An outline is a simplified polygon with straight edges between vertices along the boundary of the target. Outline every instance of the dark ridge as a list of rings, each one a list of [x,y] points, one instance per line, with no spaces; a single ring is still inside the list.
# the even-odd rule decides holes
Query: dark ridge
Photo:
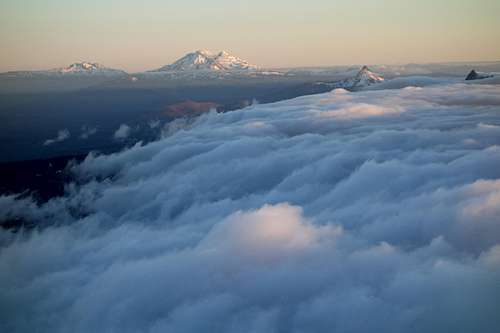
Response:
[[[477,72],[473,69],[467,76],[465,80],[474,80],[478,78],[478,76]]]
[[[467,76],[465,79],[466,80],[476,80],[490,78],[494,76],[493,74],[487,73],[478,72],[473,69]]]

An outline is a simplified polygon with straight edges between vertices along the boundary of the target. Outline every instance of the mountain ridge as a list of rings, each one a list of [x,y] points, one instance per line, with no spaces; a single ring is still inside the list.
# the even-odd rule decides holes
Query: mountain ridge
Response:
[[[466,81],[475,80],[479,80],[483,79],[490,78],[494,77],[494,75],[490,73],[481,72],[477,71],[474,69],[473,68],[466,77],[465,79]]]
[[[45,70],[23,71],[10,71],[2,74],[9,76],[22,77],[47,76],[94,76],[108,76],[113,77],[124,76],[128,76],[128,73],[122,70],[106,67],[96,62],[81,61],[70,64],[66,67],[62,67]]]
[[[198,51],[191,52],[180,58],[173,63],[152,71],[150,72],[184,71],[245,71],[258,70],[257,66],[251,64],[247,61],[232,55],[225,51],[221,51],[217,53],[213,53],[207,50],[196,50]]]
[[[344,79],[332,82],[321,82],[318,84],[323,84],[329,86],[334,89],[340,88],[350,90],[356,90],[376,84],[384,82],[385,80],[382,76],[370,70],[365,64],[354,76],[348,77]]]

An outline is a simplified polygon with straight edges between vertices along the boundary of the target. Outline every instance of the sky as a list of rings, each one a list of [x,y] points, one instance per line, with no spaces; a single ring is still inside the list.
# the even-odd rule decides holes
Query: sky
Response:
[[[124,0],[0,0],[0,71],[23,69],[44,69],[64,66],[77,61],[96,61],[107,66],[133,71],[153,69],[174,61],[188,52],[199,49],[226,50],[257,65],[265,67],[322,66],[330,65],[464,61],[500,61],[499,21],[500,4],[499,0],[365,0],[343,1],[331,0],[285,1],[245,0],[241,1],[219,0],[208,1],[194,0],[146,0],[142,1]]]

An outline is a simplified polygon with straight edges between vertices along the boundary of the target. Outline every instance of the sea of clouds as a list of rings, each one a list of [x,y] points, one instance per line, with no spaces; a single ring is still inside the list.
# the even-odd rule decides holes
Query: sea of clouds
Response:
[[[206,114],[192,123],[173,123],[161,140],[111,155],[89,155],[84,162],[71,168],[79,184],[68,185],[65,198],[56,198],[41,206],[24,197],[0,196],[0,219],[22,218],[41,224],[41,229],[21,232],[0,231],[0,332],[490,332],[500,332],[500,102],[500,85],[437,84],[431,86],[352,93],[342,90],[270,104],[254,105],[235,112]]]

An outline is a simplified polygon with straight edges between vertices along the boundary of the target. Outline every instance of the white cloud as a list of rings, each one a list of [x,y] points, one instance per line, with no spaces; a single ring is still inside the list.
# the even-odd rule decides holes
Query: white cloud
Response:
[[[201,332],[272,332],[377,331],[390,332],[497,331],[499,324],[495,309],[499,308],[500,184],[500,87],[484,85],[435,85],[425,87],[351,93],[340,91],[271,104],[253,105],[236,112],[206,114],[189,123],[175,123],[161,140],[109,155],[92,155],[73,169],[82,186],[68,186],[68,194],[39,207],[27,198],[0,197],[0,217],[7,219],[21,217],[48,225],[35,232],[18,235],[0,231],[0,310],[4,319],[0,325],[0,331],[40,331]]]
[[[333,242],[336,235],[341,234],[341,228],[328,226],[314,226],[302,216],[302,208],[283,203],[275,206],[266,205],[257,210],[248,212],[236,212],[220,223],[216,225],[199,245],[200,249],[204,251],[218,251],[238,257],[244,261],[250,261],[254,260],[274,262],[281,259],[285,256],[291,256],[315,246],[326,238]]]
[[[70,133],[68,129],[62,129],[64,130],[59,130],[57,135],[56,137],[52,139],[48,139],[45,141],[44,141],[43,145],[46,146],[56,143],[61,142],[66,140],[70,137]]]
[[[125,124],[121,124],[119,128],[115,131],[114,136],[115,139],[120,140],[127,139],[125,138],[129,137],[131,130],[130,126],[129,126]]]

